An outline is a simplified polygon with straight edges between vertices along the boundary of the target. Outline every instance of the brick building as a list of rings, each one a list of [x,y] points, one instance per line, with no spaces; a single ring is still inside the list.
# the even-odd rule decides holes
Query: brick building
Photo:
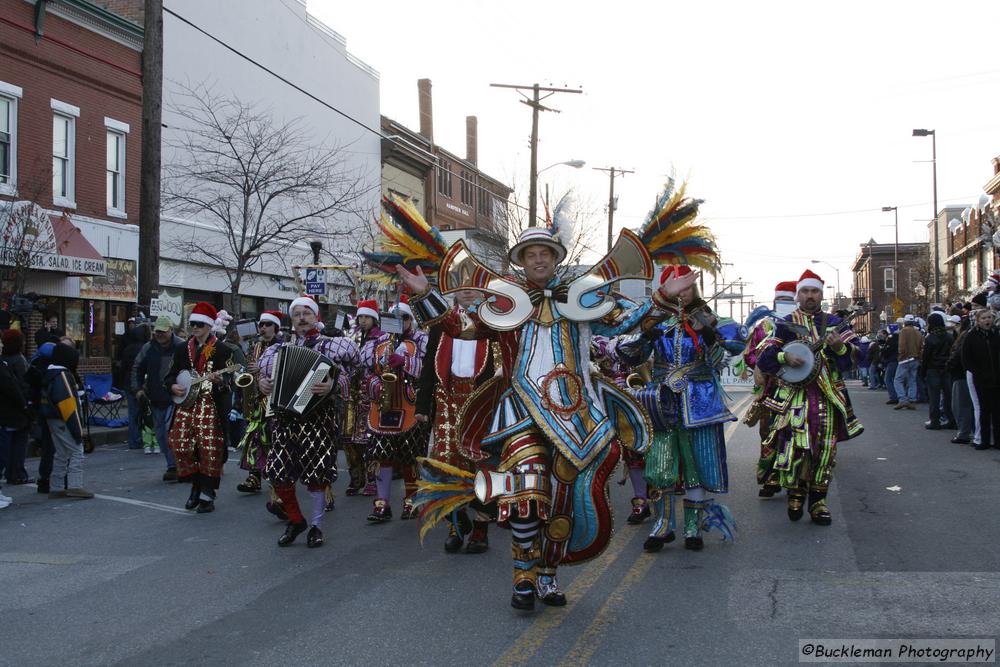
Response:
[[[932,289],[931,262],[927,243],[898,243],[898,260],[896,243],[878,244],[872,239],[861,245],[852,267],[853,277],[852,300],[856,305],[870,307],[870,311],[857,319],[854,325],[855,330],[865,333],[875,333],[880,326],[889,323],[907,313],[924,316],[929,312],[928,295]],[[898,263],[898,281],[895,269]]]
[[[1,259],[4,299],[9,302],[14,293],[37,294],[36,305],[58,315],[60,324],[82,353],[82,370],[107,371],[115,351],[115,334],[121,332],[135,308],[141,120],[141,69],[142,27],[94,3],[83,0],[32,3],[21,0],[0,0],[0,221],[4,228],[4,251]],[[41,313],[35,308],[28,335],[41,322]]]

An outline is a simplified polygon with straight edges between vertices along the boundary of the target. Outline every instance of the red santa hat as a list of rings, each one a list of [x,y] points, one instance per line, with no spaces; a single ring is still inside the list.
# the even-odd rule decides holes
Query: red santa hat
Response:
[[[391,309],[395,314],[400,315],[406,314],[413,320],[413,313],[408,303],[408,298],[405,294],[400,296],[399,302]]]
[[[303,295],[293,300],[290,305],[288,311],[288,312],[291,317],[292,312],[296,307],[303,306],[308,307],[318,318],[319,312],[319,305],[313,297],[309,295]]]
[[[775,286],[774,295],[775,299],[783,298],[794,299],[798,288],[796,281],[784,281],[779,283]]]
[[[282,313],[280,311],[268,310],[269,311],[264,311],[260,314],[258,322],[259,324],[268,323],[274,324],[277,328],[281,326]]]
[[[214,326],[218,315],[217,309],[212,305],[206,302],[198,302],[194,307],[188,319],[189,322],[195,322],[204,324],[210,327]]]
[[[659,284],[662,285],[672,276],[679,277],[690,274],[692,272],[690,267],[686,265],[669,265],[662,270],[659,279]]]
[[[377,302],[374,300],[362,300],[357,303],[356,317],[363,316],[368,316],[373,318],[377,321],[380,321]]]
[[[1000,287],[1000,272],[993,272],[988,279],[988,286],[990,290],[997,291]]]
[[[801,276],[796,287],[796,292],[804,287],[808,287],[823,290],[824,288],[824,282],[820,276],[808,269],[806,269]]]

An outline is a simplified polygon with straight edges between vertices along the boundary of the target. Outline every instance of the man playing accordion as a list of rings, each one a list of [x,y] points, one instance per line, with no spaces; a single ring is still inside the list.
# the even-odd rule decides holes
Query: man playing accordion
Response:
[[[288,518],[286,530],[278,541],[279,546],[289,546],[308,526],[307,547],[320,547],[324,541],[320,527],[326,504],[326,489],[337,479],[336,444],[338,437],[336,394],[346,401],[349,391],[349,378],[360,363],[358,347],[346,337],[330,338],[321,334],[318,324],[319,305],[310,297],[304,296],[293,300],[289,310],[295,335],[287,342],[269,347],[261,356],[259,381],[261,394],[270,396],[275,388],[275,360],[280,350],[287,346],[306,347],[328,358],[334,365],[329,374],[311,389],[312,394],[323,398],[316,407],[302,415],[284,410],[276,410],[270,421],[271,444],[264,473],[281,499]],[[296,480],[306,486],[313,501],[308,523],[297,502],[295,486]],[[287,378],[297,385],[303,378]]]

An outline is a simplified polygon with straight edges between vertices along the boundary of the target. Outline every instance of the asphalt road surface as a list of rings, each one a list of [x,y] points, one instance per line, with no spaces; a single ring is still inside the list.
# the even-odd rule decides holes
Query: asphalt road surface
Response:
[[[758,500],[753,471],[759,445],[754,430],[735,423],[728,428],[731,491],[725,499],[740,526],[734,545],[708,534],[703,552],[685,551],[680,540],[654,555],[641,551],[647,528],[624,525],[631,489],[613,483],[611,492],[620,520],[609,548],[595,561],[559,570],[569,606],[524,613],[510,609],[509,534],[491,527],[492,549],[484,555],[446,554],[441,547],[446,533],[439,527],[420,546],[414,521],[366,524],[371,498],[342,496],[347,476],[337,483],[337,508],[324,520],[325,546],[307,550],[303,536],[290,549],[276,547],[283,526],[263,510],[264,496],[243,496],[234,490],[243,475],[230,460],[215,513],[200,516],[183,510],[187,487],[160,482],[162,459],[117,447],[100,448],[85,459],[86,486],[100,495],[94,500],[49,500],[28,486],[3,488],[16,502],[0,514],[0,665],[126,665],[423,664],[798,665],[799,638],[995,638],[1000,622],[1000,449],[981,452],[947,442],[952,433],[924,430],[925,404],[915,411],[893,411],[884,405],[885,393],[851,388],[866,433],[841,447],[831,497],[832,527],[787,520],[783,499]],[[733,393],[734,405],[743,410],[749,394]],[[402,488],[396,483],[393,503],[398,518]]]

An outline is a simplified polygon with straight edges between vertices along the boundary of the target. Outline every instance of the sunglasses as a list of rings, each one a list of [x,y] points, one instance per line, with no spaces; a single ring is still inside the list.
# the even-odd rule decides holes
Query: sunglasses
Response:
[[[189,327],[193,327],[197,328],[210,326],[208,324],[201,322],[189,322]]]

